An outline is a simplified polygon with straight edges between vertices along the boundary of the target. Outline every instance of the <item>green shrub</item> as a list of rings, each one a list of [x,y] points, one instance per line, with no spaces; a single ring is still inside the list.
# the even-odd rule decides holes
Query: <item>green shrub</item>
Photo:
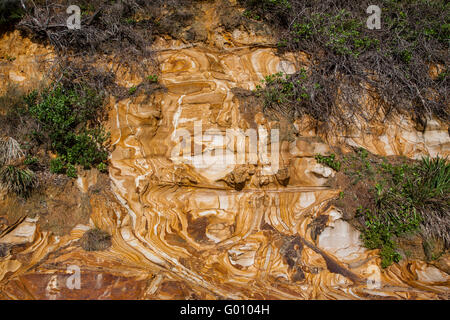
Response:
[[[137,87],[135,86],[133,86],[129,88],[128,93],[129,95],[133,95],[137,90]]]
[[[43,130],[49,137],[52,143],[52,147],[59,152],[63,152],[74,137],[73,134],[79,126],[86,125],[89,120],[94,120],[102,103],[102,97],[87,87],[79,91],[72,89],[66,89],[61,86],[52,89],[46,89],[38,96],[36,92],[32,92],[27,99],[29,106],[29,112],[41,125]]]
[[[367,209],[362,213],[365,215],[365,228],[364,228],[361,236],[366,247],[370,249],[381,249],[380,256],[382,259],[382,266],[384,268],[400,260],[400,256],[396,251],[395,238],[408,234],[412,234],[418,231],[420,227],[421,217],[412,206],[406,205],[399,209],[396,204],[394,210],[383,210],[373,213]]]
[[[57,157],[57,158],[51,160],[50,165],[50,170],[52,173],[61,174],[66,172],[66,164],[65,160],[61,157]]]
[[[256,91],[258,95],[263,96],[264,100],[265,106],[271,106],[274,104],[281,104],[290,101],[292,96],[294,95],[294,86],[287,76],[282,73],[278,73],[266,76],[260,83],[265,84],[265,88],[263,89],[260,84],[256,86]]]
[[[101,172],[107,172],[107,165],[104,163],[100,163],[97,165],[97,169]]]
[[[89,169],[92,166],[97,164],[104,163],[107,159],[108,153],[105,149],[100,147],[107,140],[109,135],[104,132],[104,130],[98,128],[94,130],[87,130],[80,133],[81,134],[74,135],[72,145],[66,149],[66,158],[68,163],[73,164],[78,164],[82,165],[85,169]]]
[[[289,118],[293,118],[296,112],[303,113],[307,110],[311,101],[311,97],[317,94],[322,89],[320,84],[316,82],[309,82],[308,75],[305,69],[302,68],[296,73],[289,75],[278,73],[266,76],[261,82],[261,85],[257,85],[255,92],[257,96],[262,98],[264,109],[269,108],[276,111]]]
[[[35,165],[39,163],[39,160],[35,157],[31,157],[27,156],[24,161],[25,166],[26,165],[30,165],[29,166]]]
[[[39,170],[43,167],[42,166],[38,158],[36,157],[27,155],[23,162],[25,166],[34,171]]]
[[[450,218],[448,214],[450,210],[450,165],[446,159],[437,157],[432,159],[424,157],[421,161],[411,164],[404,163],[395,165],[384,162],[379,164],[371,171],[362,175],[365,181],[374,179],[373,202],[373,209],[360,208],[358,214],[364,221],[364,227],[362,231],[362,238],[366,247],[373,249],[379,248],[383,267],[398,261],[400,257],[396,250],[396,238],[411,234],[416,234],[420,232],[428,239],[438,238],[443,240],[448,247],[450,243]],[[369,163],[365,152],[359,150],[359,156],[351,159],[358,159],[363,163]]]
[[[289,9],[278,1],[276,5],[270,1],[238,0],[244,9],[259,17],[266,23],[272,26],[280,50],[285,51],[307,53],[309,57],[308,78],[299,85],[294,80],[294,96],[301,101],[290,99],[277,99],[278,83],[265,86],[268,98],[281,103],[269,103],[267,107],[288,112],[293,116],[298,117],[307,114],[320,123],[319,130],[326,133],[331,128],[347,129],[354,126],[359,119],[374,120],[372,116],[367,114],[367,100],[357,98],[368,95],[381,102],[377,104],[381,115],[394,112],[402,112],[414,113],[419,120],[432,115],[448,122],[450,118],[450,111],[448,98],[449,84],[444,75],[436,79],[429,73],[430,66],[446,66],[450,40],[450,17],[447,13],[450,9],[450,2],[443,0],[381,0],[378,6],[382,9],[381,30],[369,30],[366,25],[368,16],[363,3],[356,5],[351,1],[329,0],[317,1],[289,0]],[[319,83],[321,90],[313,90],[314,83]],[[383,121],[382,115],[379,120]]]
[[[86,170],[101,163],[106,163],[108,153],[105,144],[109,136],[100,125],[95,124],[101,109],[103,97],[85,85],[78,88],[65,88],[61,86],[57,86],[52,89],[45,89],[41,93],[33,92],[26,97],[29,114],[40,124],[40,130],[37,134],[41,137],[40,140],[49,142],[52,151],[56,152],[59,157],[51,161],[51,173],[67,173],[72,177],[76,176],[75,165],[82,165]]]
[[[335,159],[335,154],[332,154],[328,156],[324,156],[319,154],[315,156],[316,161],[319,163],[326,165],[331,168],[335,170],[335,171],[339,171],[341,167],[341,162]]]
[[[32,190],[36,185],[37,182],[35,174],[29,169],[23,169],[14,165],[6,165],[0,169],[0,183],[2,187],[6,188],[8,192],[12,192],[18,195],[25,197],[29,195]]]
[[[382,260],[381,263],[382,268],[385,268],[391,265],[400,261],[401,259],[401,255],[396,251],[395,247],[388,245],[384,245],[381,250],[380,252],[380,256]]]
[[[334,15],[326,13],[316,13],[305,19],[304,22],[298,22],[293,24],[291,32],[292,41],[299,43],[303,40],[315,38],[321,38],[327,48],[340,55],[352,55],[356,57],[367,50],[373,48],[377,48],[378,40],[363,34],[365,26],[365,21],[353,18],[349,11],[343,9]]]
[[[77,178],[77,170],[75,166],[69,163],[67,166],[66,173],[68,177],[73,178]]]

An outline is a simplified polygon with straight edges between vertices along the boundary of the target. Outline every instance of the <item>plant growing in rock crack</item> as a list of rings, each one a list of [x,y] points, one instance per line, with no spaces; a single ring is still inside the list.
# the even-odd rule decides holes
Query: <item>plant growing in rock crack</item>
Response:
[[[335,170],[335,171],[339,171],[341,167],[341,162],[334,158],[336,157],[335,154],[332,154],[328,156],[325,156],[318,154],[315,156],[316,161],[321,164],[323,164]]]
[[[157,83],[158,81],[158,76],[156,75],[148,75],[146,79],[151,83]]]

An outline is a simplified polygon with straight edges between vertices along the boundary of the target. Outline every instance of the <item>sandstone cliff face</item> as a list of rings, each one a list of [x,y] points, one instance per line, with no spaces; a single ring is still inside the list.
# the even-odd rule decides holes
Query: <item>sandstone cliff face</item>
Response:
[[[424,131],[417,131],[408,116],[399,117],[386,124],[363,124],[350,136],[341,137],[338,133],[319,138],[300,121],[295,124],[302,135],[280,141],[278,151],[279,171],[269,172],[260,159],[254,164],[219,164],[220,151],[234,150],[234,144],[225,135],[227,129],[256,129],[260,146],[273,150],[272,140],[263,133],[281,127],[279,123],[266,119],[262,113],[246,110],[232,92],[233,88],[254,89],[263,77],[278,72],[293,73],[298,58],[292,55],[278,56],[270,45],[270,39],[238,28],[231,32],[219,28],[214,8],[206,6],[203,29],[207,31],[206,41],[190,44],[170,39],[159,39],[154,45],[161,68],[160,80],[168,91],[155,93],[149,100],[139,96],[118,101],[111,98],[109,120],[113,150],[110,157],[109,185],[101,184],[98,173],[90,172],[76,181],[81,199],[86,194],[90,213],[89,222],[75,226],[68,234],[58,235],[39,224],[40,216],[26,218],[0,234],[5,253],[0,256],[0,297],[8,299],[207,299],[425,299],[448,298],[450,276],[435,266],[419,260],[406,259],[383,270],[376,252],[363,247],[357,230],[344,220],[341,212],[329,204],[341,190],[330,187],[334,171],[317,163],[314,154],[328,154],[333,147],[361,146],[379,155],[404,155],[412,158],[450,154],[449,126],[430,119]],[[43,73],[33,61],[39,55],[53,56],[51,49],[22,38],[14,32],[0,38],[0,49],[17,57],[14,62],[1,62],[1,89],[9,82],[32,86],[31,81],[42,79]],[[112,234],[112,245],[107,251],[85,252],[78,243],[85,231],[95,226]],[[196,161],[195,155],[178,150],[181,131],[193,138],[188,145],[198,146],[204,162]],[[81,269],[81,287],[72,289],[68,285],[74,264]],[[124,70],[118,81],[129,88],[142,80]],[[203,138],[194,137],[195,123],[201,121]],[[252,155],[247,144],[244,153],[248,160]]]

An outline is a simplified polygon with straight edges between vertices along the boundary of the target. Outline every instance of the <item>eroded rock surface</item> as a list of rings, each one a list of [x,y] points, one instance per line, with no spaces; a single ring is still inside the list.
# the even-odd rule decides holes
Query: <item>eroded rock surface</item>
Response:
[[[160,39],[156,42],[161,68],[161,81],[168,91],[155,93],[148,101],[137,97],[119,101],[111,100],[110,127],[114,149],[110,158],[111,191],[93,194],[89,200],[91,214],[89,224],[79,224],[67,235],[59,236],[35,226],[37,221],[27,218],[8,234],[1,233],[0,244],[11,244],[12,248],[0,248],[0,298],[9,299],[271,299],[448,299],[450,276],[443,271],[422,261],[406,259],[383,270],[377,252],[363,248],[358,233],[329,203],[341,191],[330,187],[334,171],[319,164],[314,158],[315,153],[328,154],[331,145],[310,133],[289,141],[281,141],[278,157],[280,170],[274,173],[267,170],[259,150],[254,153],[245,148],[246,159],[256,156],[256,164],[220,164],[220,150],[228,150],[235,156],[234,144],[226,139],[225,130],[255,128],[259,144],[270,148],[271,138],[264,134],[277,126],[263,116],[239,109],[239,101],[232,92],[233,88],[254,89],[263,77],[278,72],[293,72],[293,56],[277,56],[272,48],[260,46],[262,40],[237,29],[230,34],[241,41],[230,41],[226,49],[218,49],[217,45],[186,47],[177,41]],[[399,154],[415,157],[425,154],[449,154],[450,140],[446,126],[432,121],[423,133],[419,132],[406,122],[391,122],[382,134],[359,133],[346,141],[382,155]],[[102,251],[84,251],[78,243],[85,232],[94,226],[111,234],[111,247]],[[199,146],[200,154],[181,152],[179,132],[192,138],[187,146]],[[73,265],[80,268],[81,288],[72,289],[67,285]],[[96,181],[96,177],[86,176],[76,181],[80,191],[85,193]],[[119,80],[128,87],[139,82],[134,75],[125,74]],[[208,33],[208,39],[224,39],[228,32]],[[194,136],[196,123],[201,122],[204,140]],[[218,19],[212,12],[206,19]],[[22,81],[10,74],[11,81]]]

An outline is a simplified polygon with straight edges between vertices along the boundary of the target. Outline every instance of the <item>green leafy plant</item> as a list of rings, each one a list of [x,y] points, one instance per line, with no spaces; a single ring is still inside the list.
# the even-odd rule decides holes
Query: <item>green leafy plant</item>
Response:
[[[315,158],[317,162],[325,165],[335,170],[335,171],[339,171],[341,167],[341,162],[337,160],[335,154],[332,154],[328,156],[325,156],[318,154],[315,157]]]
[[[265,110],[268,108],[276,111],[289,118],[293,118],[294,114],[302,109],[310,103],[312,95],[313,96],[322,89],[321,85],[317,82],[309,83],[308,75],[306,70],[303,68],[294,74],[288,75],[280,72],[278,73],[266,76],[261,82],[261,84],[256,86],[255,92],[257,96],[262,98]]]
[[[107,172],[107,165],[104,163],[100,163],[97,165],[97,169],[101,172]]]
[[[157,83],[158,81],[158,76],[156,75],[150,75],[145,79],[151,83]]]
[[[255,20],[259,20],[261,19],[260,16],[249,10],[245,10],[243,13],[243,16],[247,17],[247,18]]]
[[[326,45],[327,46],[338,54],[345,55],[352,55],[357,58],[361,53],[374,46],[378,45],[378,40],[362,35],[362,31],[365,26],[362,21],[352,18],[351,13],[345,10],[341,10],[336,16],[325,15],[320,18],[325,19],[329,19],[331,22],[329,26],[321,28],[319,30],[327,40]]]
[[[96,118],[101,107],[103,97],[85,85],[77,89],[65,88],[61,86],[57,86],[51,89],[47,88],[40,93],[34,92],[30,93],[26,98],[30,115],[40,124],[40,135],[42,140],[49,142],[51,150],[56,152],[58,157],[51,161],[51,173],[66,173],[72,177],[76,176],[74,165],[82,165],[86,170],[101,163],[106,163],[108,153],[105,145],[110,135],[99,125],[95,125]]]
[[[77,176],[77,170],[75,166],[69,163],[68,165],[67,163],[67,167],[66,172],[67,176],[73,178],[77,178],[78,174]]]
[[[129,88],[128,93],[129,95],[133,95],[137,90],[137,87],[135,86],[133,86]]]
[[[405,211],[402,219],[398,219],[398,213],[391,214],[387,212],[381,212],[373,213],[367,209],[364,212],[366,220],[365,223],[365,228],[362,234],[362,238],[365,246],[370,249],[380,249],[380,256],[382,260],[381,264],[384,269],[393,263],[399,261],[401,257],[396,248],[394,237],[398,237],[408,233],[413,233],[419,229],[420,217],[414,210],[410,211]]]
[[[24,164],[30,166],[35,165],[39,163],[39,160],[35,157],[31,157],[27,156],[24,161]]]

